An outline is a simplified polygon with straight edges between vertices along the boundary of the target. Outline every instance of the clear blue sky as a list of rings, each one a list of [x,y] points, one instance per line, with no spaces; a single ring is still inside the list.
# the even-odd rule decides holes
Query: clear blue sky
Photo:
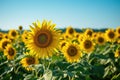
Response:
[[[43,21],[44,19],[49,20],[50,20],[54,21],[52,22],[57,24],[56,28],[64,28],[70,25],[74,27],[75,28],[96,28],[100,29],[101,28],[115,28],[118,26],[120,26],[120,0],[0,0],[0,27],[2,30],[13,29],[17,29],[18,26],[21,25],[25,28],[23,29],[29,29],[29,25],[33,24],[31,23],[37,20]]]

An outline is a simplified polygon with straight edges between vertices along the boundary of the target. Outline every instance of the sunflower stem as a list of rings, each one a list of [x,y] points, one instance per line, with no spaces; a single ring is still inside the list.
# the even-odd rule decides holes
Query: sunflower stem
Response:
[[[0,66],[4,65],[4,64],[8,63],[8,59],[7,61],[1,63]]]

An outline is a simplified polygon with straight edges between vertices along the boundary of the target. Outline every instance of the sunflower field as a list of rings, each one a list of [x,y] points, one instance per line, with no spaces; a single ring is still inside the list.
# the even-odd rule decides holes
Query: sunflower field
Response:
[[[65,30],[59,29],[56,28],[56,24],[52,23],[52,21],[49,21],[45,20],[42,22],[38,21],[34,22],[30,25],[30,30],[24,30],[22,26],[19,26],[17,30],[16,29],[12,29],[6,32],[0,31],[0,80],[120,80],[120,27],[116,27],[115,29],[109,28],[108,28],[103,31],[99,30],[95,31],[94,29],[88,28],[83,29],[79,30],[74,29],[72,26],[68,26]]]

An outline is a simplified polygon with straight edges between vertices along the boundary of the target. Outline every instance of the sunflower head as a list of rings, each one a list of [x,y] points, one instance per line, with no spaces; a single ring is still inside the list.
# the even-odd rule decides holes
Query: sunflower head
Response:
[[[65,57],[68,62],[78,62],[80,58],[81,56],[82,58],[82,52],[81,54],[80,47],[79,48],[78,44],[74,43],[70,43],[66,45],[63,50],[63,53]]]
[[[104,34],[98,34],[98,36],[96,38],[96,43],[100,45],[104,45],[106,41],[106,40],[104,36]]]
[[[10,30],[8,33],[11,39],[16,39],[18,36],[18,31],[16,30]]]
[[[116,30],[117,38],[120,39],[120,26],[116,28]]]
[[[4,38],[9,39],[9,36],[6,32],[4,35]]]
[[[85,30],[85,35],[88,36],[92,37],[93,33],[93,30],[88,28],[88,29]]]
[[[115,57],[120,57],[120,49],[117,49],[115,52]]]
[[[75,35],[74,34],[77,32],[70,26],[68,27],[67,28],[65,33],[71,37]]]
[[[23,27],[21,25],[18,27],[20,31],[21,29],[22,31]]]
[[[39,58],[45,58],[51,56],[52,56],[53,52],[54,54],[54,49],[59,47],[59,43],[61,35],[60,37],[60,33],[61,34],[60,30],[58,30],[55,28],[55,24],[52,24],[51,21],[48,22],[44,20],[42,24],[41,25],[39,21],[34,23],[33,22],[33,26],[30,26],[31,30],[32,31],[27,34],[29,34],[27,44],[28,49],[33,53],[31,54],[33,54]]]
[[[26,30],[25,29],[22,35],[22,41],[26,44],[28,40],[28,36],[29,34],[27,33],[30,33]]]
[[[34,65],[39,63],[38,59],[35,57],[28,55],[24,57],[20,62],[25,69],[29,71],[34,69],[34,67],[29,65]]]
[[[59,49],[61,50],[65,47],[68,42],[66,40],[63,40],[61,41],[60,42],[59,48],[60,47]]]
[[[0,46],[3,51],[9,43],[10,45],[11,41],[9,39],[5,39],[5,38],[1,40],[0,45]]]
[[[4,48],[4,55],[7,56],[8,61],[9,60],[13,60],[16,54],[16,50],[10,45],[8,45],[7,45],[5,50]]]
[[[85,38],[81,41],[80,46],[82,50],[88,53],[92,52],[95,48],[94,49],[95,44],[94,43],[90,37],[83,37]]]
[[[0,33],[0,42],[3,38],[4,34],[1,32]]]
[[[107,29],[105,33],[106,35],[106,39],[110,42],[114,42],[116,39],[116,34],[114,30],[115,29],[108,29],[108,31]]]

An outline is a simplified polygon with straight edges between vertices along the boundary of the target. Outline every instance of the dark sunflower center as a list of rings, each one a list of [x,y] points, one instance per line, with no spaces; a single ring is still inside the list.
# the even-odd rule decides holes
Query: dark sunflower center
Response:
[[[104,42],[104,38],[103,37],[99,37],[98,40],[99,43],[103,43]]]
[[[25,37],[26,40],[29,38]]]
[[[8,53],[11,57],[12,56],[16,53],[15,52],[13,48],[9,48]]]
[[[19,30],[22,30],[22,26],[19,26]]]
[[[67,34],[65,37],[68,38]]]
[[[10,43],[7,41],[6,41],[2,43],[2,47],[4,50],[7,45],[8,44]]]
[[[76,37],[77,39],[79,36],[79,34],[77,34]]]
[[[88,31],[87,34],[87,35],[92,36],[92,31]]]
[[[65,46],[67,44],[65,42],[61,44],[61,48]]]
[[[118,50],[118,54],[120,55],[120,50]]]
[[[89,40],[85,40],[84,44],[84,48],[87,49],[91,48],[92,44],[93,43]]]
[[[31,57],[30,57],[26,59],[28,65],[35,64],[35,58]]]
[[[0,40],[2,40],[2,36],[0,36]]]
[[[50,32],[48,31],[42,31],[37,34],[36,35],[34,38],[36,38],[34,40],[36,45],[42,48],[48,47],[51,43],[52,41],[52,36]]]
[[[16,32],[14,30],[12,33],[12,36],[16,37],[14,36],[16,36]]]
[[[45,44],[47,42],[48,38],[48,36],[44,33],[43,33],[38,36],[38,40],[40,44]]]
[[[71,56],[75,56],[77,54],[77,50],[76,47],[72,46],[70,46],[67,50],[68,55]]]
[[[8,36],[6,34],[5,38],[8,39]]]
[[[73,34],[74,30],[71,28],[70,27],[69,33],[72,34]]]
[[[118,29],[118,33],[120,34],[120,29]]]
[[[114,32],[109,32],[108,36],[110,37],[108,38],[112,38],[111,39],[115,37],[115,36]]]

